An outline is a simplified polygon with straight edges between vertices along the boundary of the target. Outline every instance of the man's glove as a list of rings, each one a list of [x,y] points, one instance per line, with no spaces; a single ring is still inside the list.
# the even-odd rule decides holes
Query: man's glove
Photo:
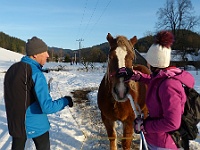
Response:
[[[69,107],[73,107],[73,102],[71,97],[69,96],[65,96],[65,97],[68,101],[68,105]]]
[[[138,117],[134,120],[134,130],[136,134],[140,134],[141,131],[146,132],[144,131],[143,118],[141,118],[140,116]]]

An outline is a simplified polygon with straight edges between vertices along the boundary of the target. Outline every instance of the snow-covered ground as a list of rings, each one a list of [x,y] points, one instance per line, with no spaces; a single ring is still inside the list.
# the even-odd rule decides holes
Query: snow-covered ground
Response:
[[[55,99],[65,95],[71,95],[73,91],[81,89],[81,90],[88,89],[93,90],[88,95],[90,102],[84,100],[81,102],[75,102],[74,108],[69,108],[67,107],[63,110],[57,113],[49,115],[49,119],[51,124],[50,135],[51,149],[54,150],[95,150],[104,150],[108,149],[108,140],[106,139],[106,135],[104,127],[101,122],[99,111],[96,104],[96,100],[97,90],[101,80],[105,72],[105,68],[102,67],[102,64],[96,64],[94,65],[100,69],[94,70],[89,70],[87,73],[86,71],[79,69],[84,67],[80,65],[71,65],[68,63],[47,63],[43,68],[54,68],[60,65],[65,67],[65,71],[51,71],[45,74],[47,81],[47,83],[51,77],[53,79],[51,83],[50,89],[52,97]],[[13,63],[21,59],[22,55],[14,53],[10,51],[0,48],[0,110],[0,150],[9,150],[11,147],[11,139],[8,133],[6,117],[3,94],[3,83],[5,72]],[[198,137],[195,141],[190,141],[190,146],[192,150],[200,149],[200,133]],[[200,93],[200,75],[196,75],[196,71],[190,71],[194,76],[196,80],[195,89]],[[32,140],[28,140],[26,144],[26,150],[36,150]],[[198,127],[200,130],[200,125]]]

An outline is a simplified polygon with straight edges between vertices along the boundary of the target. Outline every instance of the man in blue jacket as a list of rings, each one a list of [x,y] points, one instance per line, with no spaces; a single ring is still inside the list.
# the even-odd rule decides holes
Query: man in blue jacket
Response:
[[[36,37],[31,38],[26,44],[26,56],[22,57],[21,61],[14,64],[10,67],[5,75],[4,82],[4,95],[8,126],[9,133],[12,137],[12,150],[22,150],[24,149],[27,138],[32,138],[35,144],[37,150],[50,150],[50,146],[49,133],[50,126],[47,114],[55,113],[63,109],[67,106],[72,107],[73,105],[72,97],[68,96],[63,97],[56,100],[52,100],[48,88],[47,82],[42,70],[42,67],[46,62],[49,56],[47,51],[48,51],[47,45],[40,39]]]

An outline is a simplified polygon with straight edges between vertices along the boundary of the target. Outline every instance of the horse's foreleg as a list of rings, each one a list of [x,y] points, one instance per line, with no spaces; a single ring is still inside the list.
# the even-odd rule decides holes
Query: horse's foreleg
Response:
[[[123,123],[123,135],[124,139],[122,139],[122,145],[124,150],[130,150],[131,149],[131,145],[133,137],[132,138],[133,132],[133,122],[131,120],[133,119],[129,119],[124,122]]]
[[[101,117],[102,115],[102,120],[106,128],[108,137],[110,142],[110,150],[117,150],[117,138],[116,140],[117,136],[115,128],[115,121],[110,120],[104,116],[102,114]]]

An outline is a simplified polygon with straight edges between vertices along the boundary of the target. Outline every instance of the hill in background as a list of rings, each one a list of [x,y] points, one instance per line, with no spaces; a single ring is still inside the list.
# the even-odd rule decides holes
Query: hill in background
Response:
[[[89,59],[89,53],[93,59],[90,58],[91,61],[96,62],[94,61],[99,62],[106,61],[108,53],[109,53],[109,47],[108,42],[106,42],[101,44],[90,47],[84,48],[80,50],[78,49],[76,50],[66,49],[55,47],[48,47],[49,51],[50,59],[50,61],[56,61],[63,60],[68,62],[77,59],[81,58],[85,58]],[[197,33],[187,30],[179,30],[179,36],[175,37],[175,41],[173,45],[172,44],[172,49],[177,50],[176,54],[181,54],[182,61],[184,61],[188,59],[186,54],[197,55],[199,55],[200,45],[200,35]],[[12,37],[2,32],[0,32],[0,47],[13,51],[18,53],[25,54],[25,41],[15,37]],[[135,49],[137,49],[139,53],[146,53],[147,51],[154,41],[154,35],[148,35],[144,37],[139,39],[135,46]],[[98,57],[95,55],[99,55]]]

